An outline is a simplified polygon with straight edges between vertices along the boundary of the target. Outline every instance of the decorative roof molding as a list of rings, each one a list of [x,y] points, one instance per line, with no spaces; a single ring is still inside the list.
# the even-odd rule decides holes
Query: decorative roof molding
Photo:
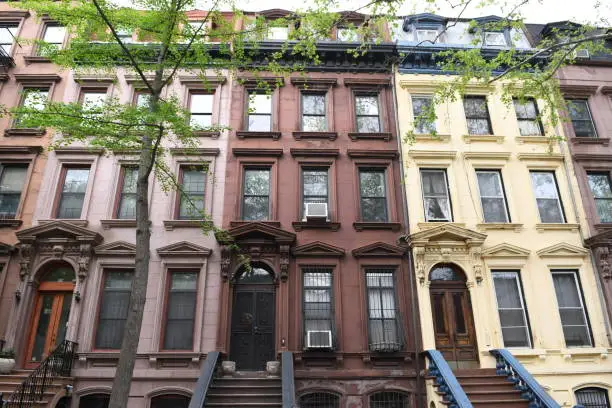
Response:
[[[484,249],[482,252],[482,258],[528,258],[531,251],[511,244],[506,243],[502,243],[492,247]]]
[[[482,245],[487,236],[487,235],[465,228],[450,224],[443,224],[436,227],[432,228],[409,235],[409,242],[412,247],[417,246],[423,246],[427,245],[433,241],[456,242],[463,242],[469,246],[478,245]]]
[[[283,149],[269,149],[247,148],[233,148],[232,153],[236,156],[248,156],[271,157],[281,157],[283,154]]]
[[[272,9],[264,10],[257,13],[267,19],[274,19],[287,17],[292,15],[294,13],[288,10],[277,8]]]
[[[564,161],[564,155],[559,153],[518,153],[517,158],[522,161]]]
[[[352,254],[355,258],[388,257],[403,257],[407,249],[397,246],[382,242],[376,242],[371,244],[353,249]]]
[[[339,149],[324,149],[302,148],[291,148],[290,151],[292,157],[339,157]]]
[[[476,160],[480,159],[487,160],[502,160],[506,161],[510,159],[512,153],[508,152],[464,152],[463,155],[464,159],[469,160]]]
[[[399,157],[399,153],[394,150],[381,150],[367,149],[369,150],[363,149],[348,149],[347,154],[350,158],[354,159],[359,158],[367,158],[374,159],[372,158],[391,159],[395,159]]]
[[[428,150],[410,150],[407,155],[414,159],[453,159],[457,156],[457,151]]]
[[[489,24],[493,24],[505,21],[505,19],[501,17],[493,15],[486,16],[480,17],[473,19],[477,27],[482,26]],[[496,27],[495,29],[487,27],[487,31],[495,31],[502,32],[509,28],[509,24],[508,27]],[[473,33],[478,28],[472,28],[468,30]]]
[[[117,241],[97,246],[94,250],[95,254],[99,256],[135,256],[136,252],[136,245],[125,241]]]
[[[564,243],[559,243],[552,246],[543,248],[537,251],[537,253],[541,258],[558,257],[586,257],[590,253],[586,249],[563,242]]]
[[[61,81],[62,77],[56,74],[14,74],[15,80],[21,83],[56,83]]]
[[[319,241],[315,241],[304,245],[296,246],[292,251],[293,256],[298,257],[343,257],[345,254],[345,249],[338,247]]]
[[[181,241],[176,243],[161,247],[156,250],[156,251],[160,257],[208,257],[212,253],[211,249],[197,245],[193,243],[185,241]]]

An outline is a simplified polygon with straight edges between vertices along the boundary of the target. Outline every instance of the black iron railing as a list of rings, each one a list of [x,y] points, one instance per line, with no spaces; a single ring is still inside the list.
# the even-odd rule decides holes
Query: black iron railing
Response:
[[[47,388],[52,384],[54,379],[58,377],[69,377],[71,373],[72,364],[76,354],[77,343],[65,340],[45,359],[41,363],[17,388],[5,401],[2,401],[2,408],[26,408],[31,406],[34,402],[41,401]]]
[[[401,322],[403,321],[398,309],[390,309],[381,314],[381,317],[374,318],[370,317],[369,322],[369,350],[373,352],[389,353],[398,352],[404,349],[405,342],[405,338]],[[383,317],[387,315],[391,317]]]
[[[188,408],[203,408],[205,405],[207,393],[212,382],[219,362],[220,362],[220,352],[216,351],[214,352],[209,352],[207,355],[202,369],[189,404]]]

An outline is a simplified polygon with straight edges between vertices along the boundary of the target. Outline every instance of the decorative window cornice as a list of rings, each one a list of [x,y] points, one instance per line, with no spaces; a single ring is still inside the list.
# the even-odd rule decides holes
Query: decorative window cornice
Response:
[[[268,149],[246,148],[233,148],[232,153],[236,156],[249,156],[272,157],[281,157],[283,154],[283,149]]]
[[[593,95],[597,92],[599,85],[594,85],[576,84],[578,85],[560,84],[560,91],[567,97],[573,97],[571,96],[580,97],[587,97]]]
[[[238,78],[238,82],[242,84],[245,88],[250,89],[266,89],[260,85],[265,84],[270,88],[274,88],[278,86],[285,86],[285,78],[281,76],[263,77],[243,76]]]
[[[583,248],[566,243],[560,243],[555,245],[538,250],[537,253],[541,258],[552,257],[586,257],[589,251]]]
[[[160,257],[208,257],[212,252],[212,250],[186,241],[182,241],[159,248],[158,247],[157,252]]]
[[[469,160],[501,160],[505,161],[509,160],[511,156],[511,152],[464,152],[463,155],[464,159]]]
[[[575,161],[586,161],[595,162],[599,161],[606,162],[612,161],[612,154],[574,154],[573,157]]]
[[[564,161],[564,155],[559,153],[518,153],[517,158],[522,161]]]
[[[40,154],[43,150],[43,146],[0,146],[0,156],[4,155],[17,154]]]
[[[347,152],[348,156],[353,159],[360,158],[373,158],[390,159],[394,159],[398,158],[399,154],[396,150],[377,150],[369,149],[371,150],[353,149],[348,149]]]
[[[484,249],[482,252],[482,258],[528,258],[531,251],[511,244],[506,243],[502,243],[489,248]]]
[[[171,155],[176,156],[217,156],[221,153],[219,148],[169,148]]]
[[[293,85],[301,89],[314,90],[327,90],[337,84],[337,78],[321,78],[299,77],[294,77],[290,79],[290,80]]]
[[[387,87],[391,85],[391,78],[371,78],[345,78],[343,81],[344,85],[349,87],[353,87],[376,88]]]
[[[226,78],[222,76],[209,76],[187,75],[183,75],[178,78],[180,83],[192,89],[207,89],[210,87],[216,87],[222,85],[226,82]]]
[[[97,155],[101,155],[104,151],[104,149],[99,147],[91,147],[69,146],[62,147],[58,147],[53,150],[56,155],[78,154]]]
[[[293,157],[339,157],[339,149],[325,149],[291,148],[290,152]]]
[[[14,74],[15,80],[18,82],[26,84],[41,83],[47,83],[45,84],[61,82],[62,77],[56,74]]]
[[[458,153],[455,151],[427,150],[426,150],[410,150],[407,155],[416,160],[425,159],[454,159]]]

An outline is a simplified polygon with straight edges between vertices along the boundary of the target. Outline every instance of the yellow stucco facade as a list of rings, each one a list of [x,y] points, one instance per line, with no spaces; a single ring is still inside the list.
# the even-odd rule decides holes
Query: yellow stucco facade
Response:
[[[597,280],[589,253],[583,246],[584,214],[567,146],[562,142],[550,145],[546,137],[520,136],[515,109],[503,103],[498,92],[475,86],[467,89],[466,94],[486,96],[493,135],[469,136],[462,98],[436,106],[438,136],[417,135],[414,143],[402,142],[404,177],[409,217],[410,243],[414,260],[424,350],[438,347],[434,315],[439,312],[432,301],[430,271],[437,264],[456,264],[465,274],[473,316],[476,356],[472,367],[495,368],[495,361],[488,350],[505,347],[492,272],[514,271],[519,277],[529,330],[530,347],[507,347],[562,407],[576,404],[574,391],[586,385],[612,390],[612,358],[608,330]],[[552,271],[574,272],[577,278],[590,328],[590,345],[575,347],[566,346]],[[395,78],[400,134],[404,135],[413,128],[412,96],[431,95],[437,82],[449,78],[441,75],[397,73]],[[444,170],[446,175],[452,216],[452,222],[426,222],[421,173],[422,169]],[[493,170],[500,173],[510,222],[485,224],[476,170]],[[544,223],[540,218],[530,175],[532,171],[542,171],[554,174],[565,219],[563,223]],[[428,388],[429,402],[441,406],[430,384]],[[546,134],[560,134],[554,129],[545,129]]]

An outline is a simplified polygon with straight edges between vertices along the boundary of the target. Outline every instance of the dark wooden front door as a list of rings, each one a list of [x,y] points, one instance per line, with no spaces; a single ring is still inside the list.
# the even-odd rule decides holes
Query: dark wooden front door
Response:
[[[441,352],[448,361],[478,361],[474,324],[469,293],[464,282],[446,282],[432,281],[430,288],[431,301],[436,345],[436,349]]]
[[[275,326],[275,293],[273,285],[259,285],[237,284],[235,288],[232,316],[230,353],[230,360],[234,361],[238,370],[264,370],[267,361],[275,360],[274,330]]]

